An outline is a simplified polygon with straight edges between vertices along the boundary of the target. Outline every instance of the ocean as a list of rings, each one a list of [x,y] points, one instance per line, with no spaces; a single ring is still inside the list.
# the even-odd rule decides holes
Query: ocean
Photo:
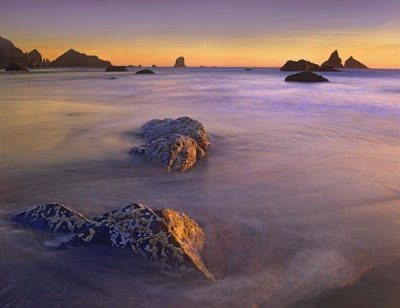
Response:
[[[44,69],[23,73],[0,73],[0,307],[367,307],[400,307],[400,70],[349,70],[322,73],[331,82],[318,84],[286,83],[283,79],[289,74],[274,68],[256,68],[249,72],[241,68],[193,68],[183,69],[155,68],[155,75],[135,75],[134,70],[124,73],[106,73],[99,69]],[[48,201],[62,203],[91,217],[132,202],[143,203],[152,208],[168,207],[186,213],[203,227],[206,235],[205,262],[217,281],[188,277],[183,272],[166,271],[154,264],[136,257],[129,251],[104,247],[86,247],[59,251],[52,248],[64,238],[60,236],[14,225],[7,218],[14,213]],[[128,154],[129,149],[144,142],[135,134],[143,123],[154,118],[175,118],[187,115],[203,123],[212,143],[205,160],[186,173],[172,172],[152,165],[141,157]]]

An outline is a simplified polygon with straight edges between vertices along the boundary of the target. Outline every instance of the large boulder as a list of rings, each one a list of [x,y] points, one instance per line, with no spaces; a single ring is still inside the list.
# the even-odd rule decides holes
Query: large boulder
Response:
[[[10,63],[5,69],[5,71],[25,71],[25,72],[29,71],[26,67],[21,64],[14,63]]]
[[[140,70],[135,73],[137,74],[154,74],[154,72],[152,70],[148,69],[142,69],[144,70]]]
[[[345,68],[356,69],[368,69],[368,67],[362,63],[355,59],[352,56],[346,60],[345,63]]]
[[[133,203],[90,220],[70,209],[57,203],[53,203],[35,207],[11,217],[14,222],[26,226],[33,227],[52,232],[65,231],[72,233],[72,237],[60,245],[59,249],[92,245],[106,245],[114,247],[130,249],[136,255],[158,263],[169,269],[185,269],[199,272],[209,279],[213,279],[213,275],[208,270],[201,257],[204,247],[205,236],[203,230],[195,221],[185,214],[171,209],[159,209],[153,210],[144,205]]]
[[[75,49],[70,49],[52,62],[51,63],[51,67],[98,67],[105,68],[111,66],[111,62],[99,59],[97,56],[87,55],[74,50]]]
[[[304,71],[306,72],[302,72],[287,76],[285,80],[285,81],[290,82],[328,82],[329,80],[320,75],[313,73],[314,72]]]
[[[111,65],[106,68],[105,72],[126,72],[128,71],[126,67],[124,66],[115,66]]]
[[[186,67],[185,62],[185,60],[183,56],[181,56],[176,59],[174,67]]]
[[[131,149],[130,153],[135,153],[144,154],[145,157],[154,164],[166,167],[170,170],[185,171],[194,166],[198,161],[206,156],[206,151],[209,145],[209,141],[203,125],[199,122],[188,117],[183,117],[176,119],[163,119],[165,120],[154,119],[147,122],[142,126],[139,134],[145,139],[145,145]]]
[[[328,60],[323,63],[322,64],[321,66],[336,68],[343,68],[343,66],[341,58],[340,58],[337,50],[335,50],[330,56]]]

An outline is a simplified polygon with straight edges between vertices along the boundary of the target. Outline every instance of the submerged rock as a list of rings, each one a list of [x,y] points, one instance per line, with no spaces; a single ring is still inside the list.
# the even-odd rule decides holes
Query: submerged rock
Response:
[[[285,80],[285,81],[292,82],[328,82],[329,80],[320,75],[313,73],[314,72],[304,71],[306,72],[302,72],[287,76]]]
[[[322,64],[321,66],[337,68],[343,68],[343,66],[341,58],[340,58],[337,50],[335,50],[330,56],[328,60],[323,63]]]
[[[185,214],[171,209],[161,209],[153,210],[144,205],[133,203],[90,220],[60,204],[54,203],[39,206],[15,215],[10,218],[15,222],[27,226],[38,228],[51,232],[62,231],[68,231],[74,233],[70,239],[59,246],[60,249],[92,245],[107,245],[120,248],[129,248],[137,255],[160,264],[165,267],[171,269],[175,268],[193,270],[197,270],[209,279],[213,279],[213,275],[208,270],[200,256],[204,249],[205,234],[203,230],[195,221]]]
[[[368,69],[368,67],[362,63],[355,59],[351,56],[350,58],[345,61],[345,68],[358,69]]]
[[[141,128],[140,135],[145,139],[145,145],[133,148],[129,153],[135,153],[144,154],[148,160],[157,165],[168,167],[169,170],[185,171],[194,166],[198,160],[203,159],[206,155],[206,151],[209,145],[209,141],[203,125],[199,122],[188,117],[182,117],[177,119],[166,119],[162,120],[156,119],[151,120],[145,123]]]
[[[154,72],[152,70],[148,69],[142,69],[144,70],[140,70],[135,73],[137,74],[154,74]]]
[[[106,68],[105,72],[126,72],[128,71],[126,67],[124,66],[115,66],[111,65]]]
[[[25,71],[25,72],[29,71],[26,67],[20,64],[14,63],[10,63],[5,69],[5,71]]]
[[[185,62],[185,60],[183,56],[179,57],[176,59],[174,67],[186,67]]]

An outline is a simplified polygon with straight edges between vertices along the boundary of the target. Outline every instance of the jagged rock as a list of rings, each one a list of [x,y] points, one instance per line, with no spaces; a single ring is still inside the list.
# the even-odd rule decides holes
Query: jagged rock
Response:
[[[50,204],[38,205],[31,209],[16,214],[11,216],[11,220],[19,224],[51,232],[78,232],[88,227],[91,222],[81,214],[61,204],[55,203],[48,203]]]
[[[126,67],[124,66],[115,66],[111,65],[106,68],[105,72],[126,72],[128,71]]]
[[[194,166],[198,160],[203,159],[206,155],[205,151],[201,148],[195,140],[188,136],[179,134],[173,134],[153,140],[140,147],[133,148],[130,153],[137,153],[144,154],[145,158],[156,165],[166,167],[170,170],[182,171],[182,172],[187,170]]]
[[[20,64],[15,63],[11,63],[6,67],[5,71],[25,71],[25,72],[29,71],[26,67]]]
[[[154,74],[154,72],[152,70],[148,69],[142,69],[144,70],[140,70],[135,73],[137,74]]]
[[[312,72],[306,71],[307,72],[302,72],[287,76],[285,80],[285,81],[292,82],[328,82],[329,80],[320,75],[316,74]]]
[[[280,69],[282,71],[337,71],[337,70],[330,66],[321,66],[306,60],[302,59],[297,61],[290,60],[285,63]]]
[[[21,225],[38,228],[46,231],[55,232],[60,231],[73,233],[72,237],[60,245],[59,249],[92,245],[107,245],[115,247],[131,249],[137,255],[158,263],[167,268],[171,269],[175,268],[193,270],[197,270],[209,279],[213,279],[213,275],[208,270],[201,258],[201,254],[204,249],[205,234],[201,227],[192,219],[183,213],[178,212],[171,209],[161,209],[153,210],[144,205],[133,203],[90,220],[78,213],[60,204],[54,203],[34,207],[33,209],[22,212],[12,216],[11,220]]]
[[[70,49],[55,60],[51,64],[52,67],[108,67],[112,65],[109,61],[102,60],[95,56],[87,55],[74,50]]]
[[[330,56],[328,60],[324,62],[321,66],[331,67],[336,68],[343,68],[343,66],[341,58],[340,58],[337,50],[335,50]]]
[[[166,119],[162,120],[156,119],[151,120],[145,123],[141,128],[140,135],[145,139],[145,145],[131,149],[130,153],[135,153],[144,154],[146,158],[154,164],[167,167],[171,170],[185,171],[194,166],[198,160],[203,159],[206,155],[206,151],[209,145],[208,137],[204,130],[204,126],[199,122],[188,117],[183,117],[176,119]]]
[[[368,69],[368,67],[362,63],[355,59],[351,56],[350,58],[345,61],[345,68],[358,69]]]
[[[34,49],[27,54],[27,57],[28,67],[33,68],[38,68],[42,67],[43,63],[42,55],[35,49]]]
[[[185,60],[183,56],[179,57],[176,59],[174,67],[186,67],[185,62]]]

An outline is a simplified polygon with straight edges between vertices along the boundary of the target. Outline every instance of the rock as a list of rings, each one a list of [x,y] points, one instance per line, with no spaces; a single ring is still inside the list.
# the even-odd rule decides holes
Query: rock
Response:
[[[328,79],[327,79],[320,75],[313,73],[314,72],[304,71],[306,72],[302,72],[287,76],[285,80],[285,81],[292,82],[328,82]]]
[[[5,71],[25,71],[25,72],[29,71],[26,67],[20,64],[12,63],[11,63],[6,67]]]
[[[185,62],[185,60],[183,56],[181,56],[176,59],[174,67],[186,67]]]
[[[282,71],[337,71],[337,70],[330,66],[321,66],[306,60],[302,59],[297,61],[290,60],[285,63],[286,64],[279,69]]]
[[[154,74],[154,72],[152,70],[148,69],[142,69],[144,70],[140,70],[135,73],[137,74]]]
[[[355,59],[351,56],[350,58],[345,61],[345,68],[356,69],[368,69],[368,67],[362,63]]]
[[[336,68],[343,68],[343,66],[341,58],[340,58],[337,50],[335,50],[330,56],[328,60],[324,62],[321,66],[331,67]]]
[[[188,136],[179,134],[172,134],[170,135],[153,140],[140,147],[131,149],[131,153],[137,153],[144,154],[145,158],[154,164],[159,166],[168,167],[168,170],[185,171],[189,169],[195,165],[197,161],[203,159],[206,155],[205,151],[201,148],[195,140]]]
[[[146,159],[157,165],[166,167],[170,170],[185,171],[189,169],[206,156],[206,151],[209,145],[208,137],[204,130],[204,126],[199,122],[188,117],[183,117],[176,119],[163,119],[165,120],[154,119],[147,122],[142,126],[140,134],[145,139],[145,145],[131,149],[130,153],[134,153],[143,154]]]
[[[102,60],[95,56],[87,55],[74,50],[70,49],[55,60],[51,64],[52,67],[98,67],[105,68],[111,66],[111,63],[108,61]]]
[[[108,245],[114,247],[131,249],[134,254],[160,264],[164,267],[170,269],[180,269],[195,270],[210,279],[214,279],[202,260],[201,255],[204,249],[205,234],[201,227],[192,219],[183,213],[168,209],[159,209],[153,210],[144,205],[133,203],[90,220],[60,204],[55,203],[35,207],[30,210],[17,214],[11,217],[14,222],[27,226],[38,228],[51,232],[66,231],[74,233],[70,239],[60,245],[59,249],[92,245]]]
[[[22,225],[52,232],[67,232],[71,233],[75,232],[79,232],[89,226],[90,221],[81,214],[61,204],[55,203],[51,203],[47,204],[36,206],[29,210],[21,212],[11,216],[11,220]]]
[[[105,72],[126,72],[128,71],[126,67],[124,66],[115,66],[111,65],[106,68]]]
[[[10,41],[0,36],[0,68],[4,68],[8,67],[11,63],[18,64],[24,66],[27,64],[26,61],[26,57],[22,50],[18,48]]]
[[[43,63],[42,55],[35,49],[34,49],[27,54],[27,57],[28,67],[33,68],[38,68],[42,67]]]
[[[109,80],[116,80],[118,78],[114,77],[110,77]]]
[[[154,64],[152,64],[152,68],[156,68],[158,67]]]
[[[250,68],[245,68],[245,71],[252,71],[252,69]]]

